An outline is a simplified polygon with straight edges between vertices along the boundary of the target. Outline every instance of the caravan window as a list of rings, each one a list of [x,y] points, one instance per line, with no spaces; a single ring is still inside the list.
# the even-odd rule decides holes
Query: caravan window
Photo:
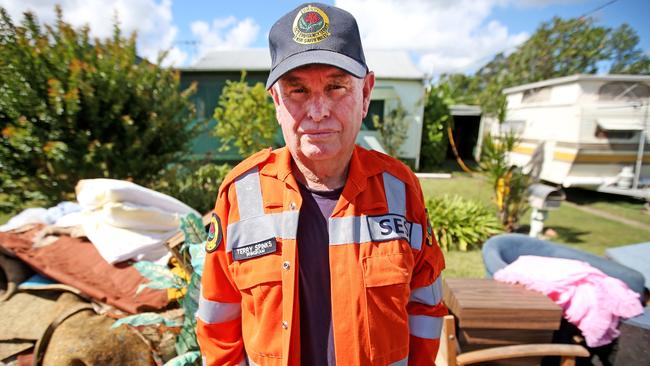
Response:
[[[634,137],[636,131],[624,130],[607,130],[598,125],[596,127],[595,137],[602,139],[630,139]]]
[[[644,99],[650,97],[650,87],[644,83],[636,82],[611,82],[603,85],[599,90],[599,101],[635,101]]]
[[[550,100],[550,95],[551,89],[548,87],[543,87],[541,88],[530,89],[524,91],[522,99],[522,103],[529,103],[546,102]]]

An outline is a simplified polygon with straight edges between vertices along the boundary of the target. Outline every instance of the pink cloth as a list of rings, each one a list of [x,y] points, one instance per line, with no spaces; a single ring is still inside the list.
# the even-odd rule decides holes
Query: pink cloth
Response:
[[[599,270],[582,261],[559,258],[534,256],[520,256],[516,261],[495,273],[494,279],[506,283],[519,283],[529,289],[541,292],[545,294],[563,309],[564,317],[579,328],[582,332],[588,346],[596,347],[608,344],[619,336],[618,325],[619,317],[629,318],[644,313],[637,293],[629,289],[625,283],[618,279],[610,277]]]

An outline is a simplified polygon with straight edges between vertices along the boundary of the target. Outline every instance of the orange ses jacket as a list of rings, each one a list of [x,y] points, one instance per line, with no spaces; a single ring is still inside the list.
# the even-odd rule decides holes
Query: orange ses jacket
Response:
[[[417,179],[407,167],[393,158],[356,146],[351,159],[347,182],[328,222],[332,325],[336,364],[341,366],[360,365],[433,365],[439,345],[442,317],[448,312],[442,303],[440,274],[444,267],[442,253],[430,233],[421,190]],[[297,249],[296,236],[301,199],[299,188],[291,172],[291,156],[287,148],[272,151],[268,149],[253,155],[233,169],[220,188],[215,209],[216,230],[222,230],[222,236],[216,235],[205,261],[197,320],[197,332],[204,365],[276,365],[291,366],[300,364],[300,339]]]

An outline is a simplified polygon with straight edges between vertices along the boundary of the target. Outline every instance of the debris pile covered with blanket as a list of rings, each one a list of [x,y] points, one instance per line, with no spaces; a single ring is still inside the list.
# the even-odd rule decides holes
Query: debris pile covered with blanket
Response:
[[[5,224],[0,226],[0,310],[3,320],[0,324],[0,365],[87,365],[104,364],[127,365],[192,365],[200,361],[194,330],[196,311],[206,235],[205,222],[195,210],[174,198],[127,181],[107,179],[80,180],[76,187],[77,202],[63,202],[51,208],[30,208],[13,217]]]

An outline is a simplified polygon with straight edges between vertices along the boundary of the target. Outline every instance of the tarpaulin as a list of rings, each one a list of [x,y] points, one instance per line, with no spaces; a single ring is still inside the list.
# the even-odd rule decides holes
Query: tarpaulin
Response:
[[[41,226],[20,234],[8,233],[0,233],[0,246],[8,249],[38,272],[64,284],[72,286],[78,289],[84,294],[94,299],[104,302],[129,313],[136,313],[164,308],[168,303],[167,295],[165,290],[144,289],[141,293],[136,295],[136,291],[139,285],[148,282],[136,269],[127,263],[120,263],[112,265],[102,258],[95,247],[85,239],[62,235],[51,244],[41,247],[33,247],[32,239],[41,228]]]

